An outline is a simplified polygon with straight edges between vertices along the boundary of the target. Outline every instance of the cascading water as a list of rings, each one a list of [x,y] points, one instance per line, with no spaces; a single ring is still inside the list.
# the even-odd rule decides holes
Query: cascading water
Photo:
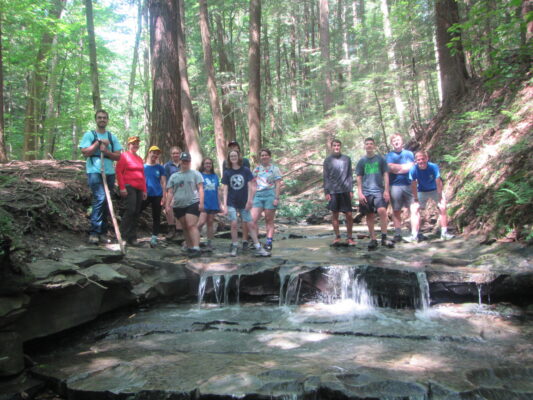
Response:
[[[333,266],[328,269],[328,289],[325,300],[329,303],[340,301],[350,300],[354,302],[357,308],[372,309],[377,306],[375,298],[370,292],[362,274],[363,269],[356,267]]]
[[[420,291],[420,295],[419,300],[417,305],[419,309],[424,310],[428,310],[430,307],[430,295],[429,284],[426,273],[424,271],[420,271],[416,273],[418,284]]]
[[[221,284],[222,279],[222,275],[213,275],[212,278],[213,284],[213,288],[215,295],[215,297],[217,304],[221,304],[222,300],[222,294],[223,296]]]
[[[200,306],[203,300],[205,293],[207,278],[209,278],[205,275],[201,275],[200,277],[197,295],[198,299],[198,305]]]

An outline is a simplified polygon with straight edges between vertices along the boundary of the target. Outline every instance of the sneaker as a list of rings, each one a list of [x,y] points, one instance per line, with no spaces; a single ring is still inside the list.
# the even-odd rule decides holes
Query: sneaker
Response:
[[[429,240],[427,236],[423,235],[422,233],[418,233],[417,238],[416,238],[418,242],[427,241]]]
[[[157,241],[158,241],[156,236],[152,236],[151,240],[150,241],[150,246],[151,248],[155,248],[157,245]]]
[[[89,237],[88,242],[91,244],[99,244],[100,240],[98,235],[92,234]]]
[[[393,241],[396,243],[400,243],[404,240],[403,239],[401,234],[395,234],[393,238]]]
[[[389,248],[394,248],[395,242],[390,240],[391,239],[386,238],[382,238],[381,241],[381,245],[386,247]]]
[[[255,248],[255,253],[253,254],[257,257],[267,257],[271,256],[271,253],[266,250],[262,247],[258,247],[260,248]]]
[[[234,257],[237,256],[238,250],[238,249],[237,245],[231,244],[230,247],[230,252],[229,250],[230,256]]]
[[[200,257],[201,255],[201,250],[199,249],[189,248],[191,249],[187,249],[187,255],[189,258],[193,258]]]
[[[374,239],[372,241],[371,239],[368,245],[368,250],[373,250],[377,248],[378,246],[378,241]]]
[[[113,241],[111,237],[106,234],[107,235],[99,235],[99,243],[104,244],[111,244]]]
[[[356,244],[356,242],[351,238],[347,238],[346,243],[349,246],[355,246]]]
[[[445,232],[447,233],[441,233],[440,239],[445,241],[448,240],[453,239],[455,236],[452,234]]]
[[[242,245],[242,249],[243,251],[247,251],[249,248],[250,247],[248,241],[243,241]]]
[[[265,250],[270,251],[271,251],[273,246],[272,243],[273,242],[266,242],[263,247],[264,247]]]
[[[341,241],[341,238],[340,237],[336,237],[332,242],[331,244],[332,246],[336,246],[340,245]]]

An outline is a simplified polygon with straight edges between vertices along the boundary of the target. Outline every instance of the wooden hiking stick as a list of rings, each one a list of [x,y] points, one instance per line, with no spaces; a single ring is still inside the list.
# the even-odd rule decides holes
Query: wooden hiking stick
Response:
[[[125,255],[126,254],[124,242],[122,240],[120,231],[117,220],[115,216],[113,205],[108,186],[105,172],[104,161],[104,156],[102,151],[100,151],[101,169],[101,173],[103,181],[105,193],[109,211],[112,219],[115,233],[117,239],[120,247],[121,253]]]

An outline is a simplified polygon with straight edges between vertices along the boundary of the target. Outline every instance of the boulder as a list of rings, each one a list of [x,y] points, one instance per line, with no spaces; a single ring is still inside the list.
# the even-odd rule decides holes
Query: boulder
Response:
[[[24,368],[24,358],[21,337],[16,332],[10,331],[0,332],[0,377],[6,377],[20,373]]]

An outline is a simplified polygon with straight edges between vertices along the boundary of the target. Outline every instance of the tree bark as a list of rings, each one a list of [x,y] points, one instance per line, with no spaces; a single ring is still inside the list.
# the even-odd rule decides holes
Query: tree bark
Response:
[[[4,163],[8,161],[7,153],[5,144],[4,121],[4,96],[3,89],[4,85],[3,76],[3,65],[2,42],[2,10],[0,10],[0,163]]]
[[[152,74],[153,79],[150,143],[161,148],[166,159],[170,158],[170,147],[175,146],[184,147],[184,142],[180,101],[180,88],[178,58],[178,0],[149,0],[150,30],[150,42]]]
[[[178,51],[179,71],[181,91],[181,102],[183,130],[186,144],[192,158],[191,168],[196,169],[200,166],[203,156],[199,138],[198,127],[195,119],[190,92],[187,69],[187,60],[184,27],[184,9],[182,0],[178,0],[178,17],[179,21],[177,27]]]
[[[332,87],[331,79],[330,56],[329,29],[329,7],[328,0],[319,0],[320,7],[319,11],[320,11],[319,19],[320,23],[320,47],[322,59],[323,92],[323,104],[324,112],[326,115],[333,106]]]
[[[128,95],[126,105],[125,119],[124,122],[126,131],[130,132],[131,120],[133,113],[132,106],[134,89],[135,85],[136,75],[136,71],[139,58],[139,52],[140,42],[142,31],[143,5],[143,0],[138,0],[137,28],[134,45],[132,61],[128,90]]]
[[[200,12],[200,26],[205,64],[207,72],[207,84],[209,95],[214,125],[216,150],[217,152],[217,159],[219,166],[219,171],[222,171],[222,165],[226,155],[226,145],[224,133],[223,117],[219,101],[213,61],[209,24],[207,0],[199,0]]]
[[[466,63],[462,47],[461,39],[459,33],[451,33],[447,30],[454,24],[460,22],[458,6],[456,0],[436,0],[435,4],[436,26],[436,38],[437,52],[441,84],[442,98],[442,105],[447,106],[466,92],[466,82],[468,78],[466,67]],[[451,49],[447,46],[453,39],[456,45],[455,54],[452,54]]]
[[[150,129],[151,125],[151,110],[150,106],[151,102],[151,86],[150,67],[151,63],[150,54],[150,35],[147,35],[147,39],[143,43],[143,68],[142,72],[143,80],[143,119],[144,131],[147,138],[151,135]],[[148,0],[143,0],[143,18],[145,27],[149,27],[150,23],[149,21],[148,4]],[[166,155],[165,151],[162,152]]]
[[[57,71],[59,58],[57,46],[57,36],[54,36],[52,46],[53,56],[50,65],[50,72],[48,80],[48,91],[46,105],[47,110],[45,123],[46,131],[46,136],[45,140],[46,148],[44,157],[54,159],[55,144],[57,125],[57,119],[59,115],[58,105],[56,103],[57,77]]]
[[[533,13],[533,0],[523,0],[522,3],[521,11],[522,17],[526,22],[526,28],[524,45],[528,43],[531,39],[533,36],[533,20],[528,20],[528,16],[532,11]]]
[[[255,163],[258,163],[258,159],[261,146],[260,103],[260,38],[261,16],[261,0],[250,0],[250,16],[249,39],[249,81],[248,104],[248,117],[249,143],[251,156]]]
[[[297,71],[296,48],[297,43],[296,30],[297,21],[296,16],[296,12],[295,8],[293,3],[293,5],[290,17],[290,47],[289,70],[290,87],[291,109],[292,114],[294,119],[296,122],[298,115],[299,109],[298,105],[297,90]]]
[[[36,160],[39,151],[40,141],[39,134],[41,130],[41,112],[42,108],[44,83],[46,76],[46,65],[45,61],[50,51],[53,40],[53,35],[47,31],[42,34],[39,49],[34,66],[32,73],[31,71],[28,87],[28,93],[25,112],[24,134],[23,157],[24,160]],[[55,0],[49,12],[49,16],[54,19],[59,19],[66,3],[66,0]]]
[[[91,79],[92,87],[92,96],[93,104],[95,111],[102,108],[101,103],[97,58],[96,45],[94,27],[94,20],[93,13],[92,0],[85,0],[86,19],[87,23],[88,39],[89,50],[90,66]]]

